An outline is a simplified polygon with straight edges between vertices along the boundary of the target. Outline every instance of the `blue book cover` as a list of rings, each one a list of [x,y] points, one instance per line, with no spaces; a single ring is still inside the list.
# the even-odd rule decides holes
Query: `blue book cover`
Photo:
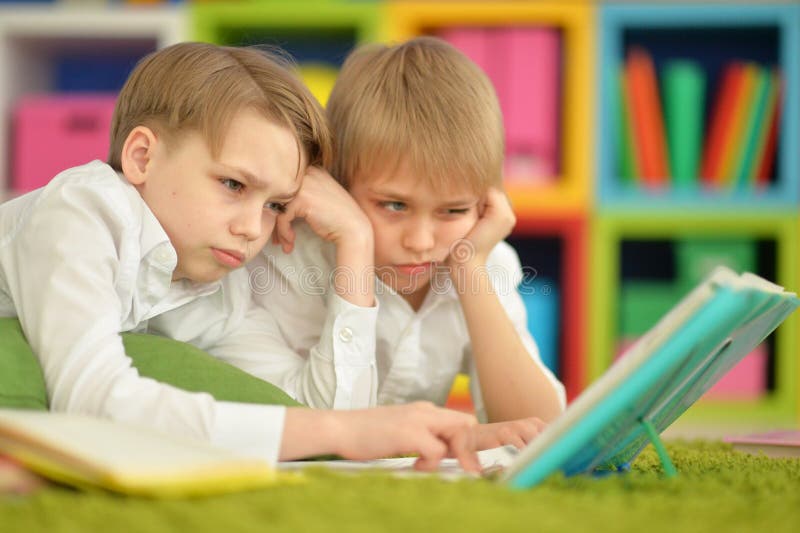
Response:
[[[567,410],[524,449],[505,470],[502,480],[515,488],[526,488],[537,484],[557,470],[567,475],[621,469],[631,462],[647,444],[673,422],[729,370],[784,321],[800,304],[797,296],[751,273],[739,274],[721,266],[682,300],[572,403]]]

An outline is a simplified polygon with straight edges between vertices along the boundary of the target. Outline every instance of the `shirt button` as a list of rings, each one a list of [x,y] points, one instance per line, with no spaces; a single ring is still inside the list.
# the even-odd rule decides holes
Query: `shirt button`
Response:
[[[338,335],[340,340],[343,342],[348,343],[352,340],[353,334],[352,330],[348,327],[345,327],[340,330]]]

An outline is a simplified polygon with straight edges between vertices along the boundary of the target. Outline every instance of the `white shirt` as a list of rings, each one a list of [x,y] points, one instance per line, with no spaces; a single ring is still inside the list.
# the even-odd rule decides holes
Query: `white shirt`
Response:
[[[294,224],[297,235],[293,252],[286,255],[278,245],[271,244],[248,265],[255,301],[271,312],[280,331],[273,332],[272,339],[285,338],[286,346],[268,345],[264,350],[270,353],[269,369],[261,368],[252,360],[245,368],[266,380],[280,384],[299,400],[318,407],[355,408],[422,400],[444,405],[456,374],[469,373],[471,394],[479,420],[486,421],[468,330],[458,296],[448,278],[430,290],[419,310],[415,312],[402,296],[376,280],[376,308],[365,308],[351,305],[335,294],[331,281],[335,272],[335,247],[314,234],[306,223]],[[531,357],[548,377],[565,405],[564,387],[541,361],[536,345],[527,328],[525,306],[516,289],[522,277],[519,259],[511,246],[502,241],[490,254],[487,266],[494,289]],[[312,387],[303,380],[315,379]]]
[[[45,187],[0,205],[0,316],[18,316],[26,336],[41,364],[52,410],[86,413],[200,439],[220,446],[275,462],[280,448],[285,411],[283,407],[216,401],[206,393],[192,393],[140,376],[125,353],[120,331],[155,332],[192,343],[213,353],[247,335],[247,318],[267,323],[272,317],[252,313],[245,269],[233,273],[222,282],[203,284],[171,281],[178,257],[161,226],[133,186],[106,164],[96,161],[60,173]]]

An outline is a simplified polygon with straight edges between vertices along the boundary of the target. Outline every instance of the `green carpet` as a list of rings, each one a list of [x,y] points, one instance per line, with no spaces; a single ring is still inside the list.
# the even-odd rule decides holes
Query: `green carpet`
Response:
[[[728,445],[698,441],[668,443],[668,450],[679,472],[678,478],[664,479],[653,449],[649,446],[634,463],[629,473],[602,478],[578,477],[552,477],[534,490],[517,492],[485,480],[444,481],[432,478],[397,479],[383,473],[339,474],[319,469],[306,472],[307,482],[248,493],[190,500],[155,501],[117,496],[101,492],[84,493],[58,487],[47,488],[28,496],[0,496],[0,530],[6,533],[40,531],[57,532],[210,532],[269,531],[306,532],[339,530],[355,532],[394,531],[408,533],[419,531],[629,531],[640,533],[677,532],[795,531],[800,521],[800,459],[773,459],[733,452]]]

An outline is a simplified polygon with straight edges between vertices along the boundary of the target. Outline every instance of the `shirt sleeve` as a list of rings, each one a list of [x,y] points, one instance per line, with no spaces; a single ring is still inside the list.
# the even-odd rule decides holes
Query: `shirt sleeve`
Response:
[[[566,405],[566,395],[564,386],[541,360],[538,347],[527,326],[527,315],[524,303],[517,289],[522,279],[522,269],[516,252],[506,242],[501,242],[493,251],[490,256],[488,269],[490,278],[494,289],[502,306],[508,315],[520,339],[530,356],[541,372],[545,374],[558,395],[562,410]],[[471,345],[468,343],[465,349],[465,360],[469,363],[466,365],[470,376],[470,392],[479,421],[486,422],[487,416],[480,390],[480,386],[476,368],[473,362],[471,351]]]
[[[299,401],[312,407],[344,409],[364,408],[376,405],[377,387],[377,374],[375,360],[375,332],[378,308],[353,305],[334,293],[318,294],[305,293],[296,286],[283,286],[267,291],[254,290],[249,310],[238,328],[210,350],[216,356],[260,378],[275,384]],[[264,261],[258,261],[257,265],[264,266]]]
[[[121,266],[120,256],[130,252],[131,242],[138,241],[137,220],[129,203],[108,187],[66,186],[47,189],[17,227],[10,243],[4,243],[4,271],[23,330],[42,367],[52,410],[83,413],[153,428],[162,432],[191,437],[272,462],[277,460],[283,428],[285,408],[217,402],[208,394],[192,393],[140,376],[125,353],[120,334],[122,304],[114,280],[133,275]]]

